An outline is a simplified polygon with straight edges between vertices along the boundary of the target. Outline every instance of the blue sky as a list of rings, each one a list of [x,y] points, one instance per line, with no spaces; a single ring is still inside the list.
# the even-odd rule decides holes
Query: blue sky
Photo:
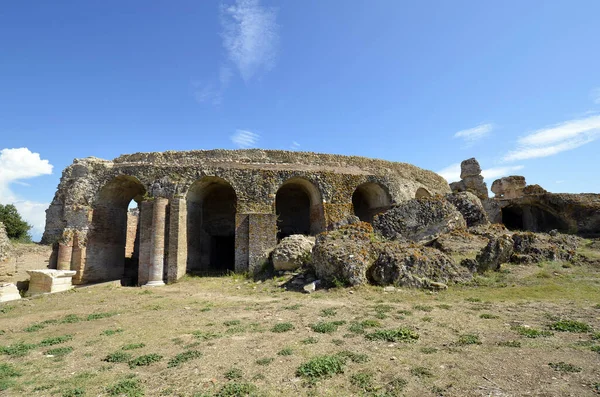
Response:
[[[482,1],[269,1],[263,0],[195,1],[42,1],[3,2],[0,16],[0,203],[14,202],[35,227],[34,237],[40,237],[45,211],[54,194],[62,170],[76,158],[93,156],[110,159],[127,152],[251,147],[359,155],[411,163],[443,174],[450,181],[455,181],[459,162],[473,156],[480,161],[489,186],[496,177],[517,173],[553,192],[600,192],[596,158],[600,153],[600,56],[598,48],[600,2]]]

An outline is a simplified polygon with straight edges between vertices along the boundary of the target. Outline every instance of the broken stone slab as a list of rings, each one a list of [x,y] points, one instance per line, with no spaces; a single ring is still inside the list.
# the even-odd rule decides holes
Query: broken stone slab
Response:
[[[308,293],[311,294],[309,293],[315,292],[320,283],[321,283],[320,280],[316,280],[308,284],[304,285],[303,290]]]
[[[72,282],[72,278],[76,273],[76,271],[68,270],[43,269],[41,270],[28,270],[27,272],[30,276],[29,290],[27,291],[26,296],[32,296],[42,294],[60,292],[69,290],[73,288]]]
[[[21,299],[21,297],[17,288],[15,284],[9,283],[0,283],[0,302],[6,302]]]

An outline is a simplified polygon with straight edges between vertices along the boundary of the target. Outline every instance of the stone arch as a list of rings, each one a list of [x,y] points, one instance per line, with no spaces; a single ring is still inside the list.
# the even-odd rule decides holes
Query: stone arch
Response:
[[[97,282],[121,279],[125,283],[130,283],[137,279],[139,244],[139,230],[136,223],[135,229],[128,231],[128,209],[130,202],[134,200],[139,203],[147,191],[144,185],[135,177],[127,175],[118,175],[106,183],[97,194],[93,207],[92,219],[86,247],[86,258],[85,267],[81,276],[83,282]],[[126,259],[126,246],[129,237],[132,254]]]
[[[422,198],[427,198],[432,197],[432,196],[428,190],[424,188],[421,187],[417,189],[415,196],[415,198],[419,199]]]
[[[502,223],[510,230],[523,230],[535,232],[548,232],[552,230],[557,230],[563,232],[569,232],[569,225],[552,212],[540,206],[525,204],[511,204],[501,209]]]
[[[352,202],[354,213],[361,221],[372,222],[375,215],[385,211],[390,208],[392,201],[391,197],[387,188],[379,183],[367,182],[358,186],[355,190],[352,196]]]
[[[235,222],[237,203],[237,194],[231,184],[222,178],[214,176],[205,176],[191,185],[186,197],[187,205],[187,261],[186,268],[188,273],[208,275],[213,274],[222,274],[235,269]]]
[[[276,194],[275,201],[275,210],[277,215],[278,239],[294,234],[316,235],[325,229],[325,220],[322,196],[320,191],[317,186],[307,179],[299,177],[294,177],[285,181],[279,188]]]

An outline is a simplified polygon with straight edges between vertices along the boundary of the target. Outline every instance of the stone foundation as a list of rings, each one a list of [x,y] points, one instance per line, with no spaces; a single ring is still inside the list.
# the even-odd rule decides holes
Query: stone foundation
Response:
[[[72,283],[72,277],[77,273],[74,271],[66,270],[44,269],[42,270],[31,270],[27,271],[30,277],[29,288],[26,294],[28,296],[33,296],[41,294],[60,292],[69,290],[73,288]]]

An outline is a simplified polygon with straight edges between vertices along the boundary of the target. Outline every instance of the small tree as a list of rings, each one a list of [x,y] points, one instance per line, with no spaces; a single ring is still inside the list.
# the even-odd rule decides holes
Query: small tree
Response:
[[[31,238],[29,232],[32,226],[22,219],[15,206],[11,204],[4,205],[0,204],[0,221],[4,224],[7,234],[10,239],[15,240],[30,242]]]

